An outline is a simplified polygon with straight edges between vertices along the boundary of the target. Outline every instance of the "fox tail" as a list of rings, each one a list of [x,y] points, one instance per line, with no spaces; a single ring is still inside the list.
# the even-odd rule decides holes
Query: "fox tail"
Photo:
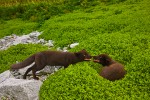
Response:
[[[31,56],[23,61],[16,64],[11,65],[11,68],[12,70],[19,69],[23,68],[33,63],[35,59],[35,54]]]

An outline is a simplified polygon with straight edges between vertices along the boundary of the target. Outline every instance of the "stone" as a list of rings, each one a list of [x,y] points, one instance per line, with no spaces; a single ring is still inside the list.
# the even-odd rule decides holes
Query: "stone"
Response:
[[[31,33],[28,35],[32,38],[37,37],[40,35],[41,35],[42,32],[35,31]]]
[[[74,44],[69,44],[71,45],[68,47],[73,48],[76,46],[80,44],[78,43],[72,43]]]
[[[61,51],[63,50],[59,47],[58,46],[57,51]]]
[[[33,63],[23,68],[19,69],[18,68],[18,73],[20,73],[21,75],[25,75],[24,74],[28,68],[29,68],[35,64],[35,62],[33,62]],[[28,75],[32,75],[32,71],[31,70],[28,74]]]
[[[39,73],[45,73],[50,74],[54,72],[55,70],[55,66],[50,66],[49,65],[45,66],[41,71],[40,69]]]
[[[5,81],[5,80],[9,78],[13,78],[14,77],[9,70],[6,71],[0,74],[0,84]]]
[[[55,46],[50,42],[47,43],[43,45],[50,47],[51,47]]]
[[[41,39],[37,41],[37,43],[44,44],[45,42],[45,40],[43,39]]]
[[[36,74],[38,77],[39,75],[41,79],[43,74],[44,75],[45,75],[53,73],[57,71],[58,71],[59,68],[61,68],[61,66],[50,66],[49,65],[45,66],[42,70],[36,72]],[[34,64],[36,63],[34,61],[32,64],[23,68],[17,70],[11,71],[12,75],[17,79],[22,79],[23,77],[23,76],[27,70],[29,68]],[[30,71],[27,76],[27,79],[33,79],[32,71]]]
[[[64,47],[63,50],[63,52],[67,52],[68,50],[67,51],[68,47]]]
[[[5,36],[4,38],[0,39],[0,50],[5,50],[11,46],[13,45],[24,44],[32,43],[37,44],[43,44],[48,43],[46,45],[49,47],[55,46],[53,45],[54,41],[50,40],[48,42],[43,39],[38,40],[38,36],[41,35],[42,32],[34,31],[36,32],[33,32],[27,35],[18,36],[14,34],[13,34],[10,36]]]
[[[40,88],[40,87],[42,84],[42,82],[37,80],[28,80],[18,79],[10,78],[0,84],[0,98],[5,97],[9,97],[10,99],[10,100],[14,99],[12,100],[38,100],[38,95]]]

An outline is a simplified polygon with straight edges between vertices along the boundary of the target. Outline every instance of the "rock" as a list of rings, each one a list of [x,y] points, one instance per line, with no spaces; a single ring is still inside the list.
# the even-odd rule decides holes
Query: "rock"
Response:
[[[54,72],[55,70],[55,66],[47,66],[49,65],[45,66],[42,70],[36,72],[39,73],[45,73],[49,74]],[[34,61],[32,64],[24,68],[18,70],[18,71],[21,75],[25,75],[24,74],[28,68],[29,68],[34,64],[36,63]],[[28,75],[32,75],[32,72],[29,72]]]
[[[19,72],[21,75],[25,75],[24,74],[28,68],[29,68],[35,64],[35,62],[34,62],[30,65],[25,67],[18,70],[18,74]],[[32,75],[32,74],[31,70],[28,74],[28,75]]]
[[[37,41],[37,43],[44,44],[45,42],[45,40],[43,39],[41,39]]]
[[[0,98],[5,97],[10,98],[7,100],[11,99],[10,100],[14,99],[12,100],[38,100],[38,95],[40,88],[40,87],[42,84],[42,82],[41,81],[33,80],[28,80],[18,79],[10,78],[0,84]]]
[[[74,48],[76,46],[80,44],[78,43],[74,43],[69,46],[70,48]]]
[[[42,70],[36,72],[36,74],[38,77],[39,75],[42,80],[40,81],[43,81],[42,75],[45,75],[53,73],[57,71],[58,71],[59,68],[61,68],[61,66],[47,66],[49,65],[45,66]],[[34,61],[32,64],[21,69],[16,70],[12,71],[11,72],[13,76],[17,79],[22,79],[23,77],[23,76],[27,70],[29,68],[34,64],[36,63]],[[27,76],[27,79],[33,79],[32,71],[30,71]]]
[[[64,66],[55,66],[56,69],[59,69],[63,67]]]
[[[32,38],[39,37],[37,36],[41,35],[42,32],[40,32],[36,31],[31,33],[28,35]]]
[[[47,42],[49,43],[43,44],[49,47],[53,47],[54,46],[52,42],[51,41]]]
[[[0,74],[0,84],[5,81],[5,80],[9,78],[13,78],[14,77],[9,70],[6,71]]]
[[[34,32],[33,32],[27,35],[18,36],[14,34],[13,34],[10,36],[5,36],[4,38],[0,39],[0,50],[5,50],[11,46],[13,45],[24,44],[32,43],[39,44],[37,43],[41,44],[44,44],[48,46],[49,47],[55,46],[53,45],[54,41],[50,40],[48,42],[43,39],[38,40],[38,36],[41,35],[42,32],[38,32],[36,31]]]
[[[68,47],[64,47],[63,50],[63,52],[67,52],[68,50],[67,51]]]
[[[63,50],[59,47],[58,46],[57,51],[61,51]]]
[[[29,40],[30,39],[29,35],[23,35],[19,37],[18,37],[13,41],[13,45],[16,45],[22,43],[26,43],[28,39]]]
[[[48,66],[48,65],[44,67],[45,68],[41,70],[37,73],[45,73],[50,74],[54,72],[55,70],[55,66]]]

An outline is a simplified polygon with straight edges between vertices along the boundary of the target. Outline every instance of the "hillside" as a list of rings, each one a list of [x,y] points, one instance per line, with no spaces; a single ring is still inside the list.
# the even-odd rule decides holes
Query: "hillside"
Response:
[[[25,2],[20,5],[10,2],[6,4],[6,2],[2,0],[0,11],[4,12],[5,10],[9,13],[1,13],[0,28],[0,38],[14,33],[19,35],[26,34],[36,30],[44,32],[39,38],[43,38],[47,40],[51,40],[55,41],[55,47],[51,49],[55,49],[58,47],[62,48],[72,43],[77,42],[80,44],[76,47],[68,51],[72,52],[77,51],[82,49],[86,49],[91,55],[97,55],[102,53],[106,53],[114,59],[124,64],[127,74],[124,79],[113,82],[104,79],[98,75],[102,67],[102,66],[93,62],[84,62],[69,66],[66,70],[62,69],[53,75],[49,76],[42,86],[39,94],[40,96],[40,100],[50,100],[48,99],[55,100],[57,99],[62,100],[71,100],[75,99],[84,100],[88,99],[95,100],[103,99],[120,100],[129,99],[146,100],[150,99],[150,67],[150,53],[150,11],[150,1],[148,0],[92,0],[92,3],[88,0],[84,0],[81,2],[76,2],[79,0],[71,0],[67,2],[64,0],[55,0],[58,2],[48,2],[48,0],[44,0],[44,2],[33,0],[33,2]],[[48,49],[41,45],[28,44],[26,45],[20,45],[14,46],[4,51],[0,51],[0,73],[4,71],[9,69],[11,64],[16,62],[17,60],[21,61],[30,55],[38,51],[44,50]],[[73,7],[70,5],[74,5]]]

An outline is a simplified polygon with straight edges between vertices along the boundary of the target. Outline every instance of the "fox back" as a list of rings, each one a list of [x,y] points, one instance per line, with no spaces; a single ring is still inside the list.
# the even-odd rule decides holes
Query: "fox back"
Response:
[[[115,61],[111,59],[108,55],[104,54],[100,54],[102,55],[94,56],[93,55],[94,61],[95,62],[96,62],[103,65],[102,71],[100,72],[100,76],[102,76],[102,77],[107,79],[111,81],[113,81],[121,79],[125,76],[126,72],[123,65],[118,62]]]
[[[56,66],[62,66],[66,67],[71,64],[74,64],[78,62],[87,61],[91,59],[91,57],[85,50],[81,50],[81,51],[75,53],[67,52],[50,51],[46,51],[40,52],[36,54],[37,56],[37,60],[39,55],[41,60],[39,60],[47,65]]]

